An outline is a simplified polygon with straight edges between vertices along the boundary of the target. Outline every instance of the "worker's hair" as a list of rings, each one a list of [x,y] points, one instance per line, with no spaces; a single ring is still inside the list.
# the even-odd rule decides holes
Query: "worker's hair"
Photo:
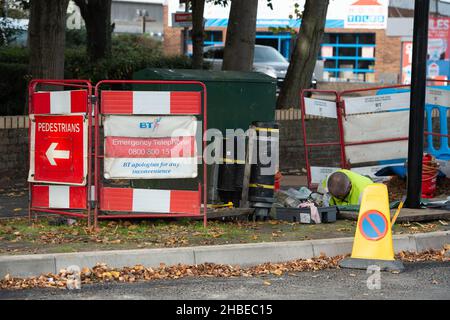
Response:
[[[327,184],[328,189],[332,196],[336,197],[337,198],[345,198],[350,191],[351,189],[351,184],[350,180],[347,176],[347,175],[341,172],[335,172],[330,175],[328,179]]]

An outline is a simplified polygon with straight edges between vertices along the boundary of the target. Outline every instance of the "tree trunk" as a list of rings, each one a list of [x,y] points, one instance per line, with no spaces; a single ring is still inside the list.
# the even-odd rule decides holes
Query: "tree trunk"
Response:
[[[205,0],[192,0],[192,20],[193,24],[192,31],[193,53],[192,62],[194,69],[203,69],[203,51],[204,29],[204,19],[203,14],[204,16],[204,10]]]
[[[258,0],[233,0],[231,3],[230,14],[228,24],[222,69],[225,70],[252,71],[256,31],[256,21],[258,4]]]
[[[111,36],[112,32],[111,21],[111,4],[112,0],[75,0],[75,2],[80,9],[81,14],[85,22],[87,34],[87,53],[91,61],[95,62],[101,59],[109,57],[111,54]]]
[[[306,0],[301,25],[289,67],[284,81],[283,86],[277,101],[277,108],[294,108],[298,107],[300,90],[309,88],[314,70],[319,51],[322,36],[324,32],[327,11],[329,0]]]
[[[64,57],[65,39],[66,13],[69,0],[31,0],[29,28],[29,44],[30,52],[29,71],[33,78],[56,79],[64,79]]]

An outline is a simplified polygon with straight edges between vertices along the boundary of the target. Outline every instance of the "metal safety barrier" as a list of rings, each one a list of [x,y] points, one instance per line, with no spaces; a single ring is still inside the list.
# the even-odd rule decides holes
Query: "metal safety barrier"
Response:
[[[206,87],[202,82],[194,81],[100,81],[94,90],[98,99],[95,110],[95,197],[97,205],[95,211],[94,220],[113,218],[138,218],[191,217],[202,216],[205,227],[207,222],[207,166],[201,155],[197,155],[197,129],[198,119],[202,120],[202,132],[206,132],[207,121]],[[196,189],[182,190],[174,188],[154,188],[150,189],[135,187],[110,186],[110,181],[139,180],[143,179],[188,179],[197,181]],[[135,90],[116,90],[117,85],[124,86],[144,87],[145,91]],[[171,85],[171,91],[163,91],[159,89],[148,90],[148,87],[165,86]],[[207,142],[201,138],[203,151]],[[200,158],[202,171],[197,173]],[[100,117],[103,124],[103,133],[100,129]],[[188,88],[196,86],[195,91]],[[103,144],[103,153],[99,150]]]
[[[328,175],[339,168],[334,165],[326,166],[317,166],[311,165],[311,153],[313,148],[321,148],[338,147],[340,156],[339,160],[340,168],[350,169],[365,175],[373,175],[380,169],[388,165],[402,165],[406,159],[408,150],[409,116],[410,99],[409,84],[340,91],[307,89],[301,92],[300,107],[301,111],[303,136],[308,183],[309,188],[313,188]],[[446,157],[449,149],[448,143],[447,112],[450,107],[450,91],[427,87],[427,103],[426,107],[427,123],[427,130],[423,133],[427,136],[428,148],[434,155]],[[337,133],[336,140],[311,143],[308,138],[308,132],[305,119],[312,116],[336,119]],[[439,108],[440,133],[433,132],[432,119],[436,117],[436,108]],[[440,148],[436,149],[433,143],[433,136],[440,138]],[[308,92],[321,98],[309,98],[304,95]],[[379,91],[376,95],[367,95],[369,92]]]
[[[90,227],[91,201],[92,171],[92,106],[91,101],[92,87],[89,81],[83,80],[32,80],[29,85],[29,161],[29,217],[32,218],[32,212],[39,213],[50,213],[87,219]],[[42,86],[44,91],[37,91],[37,88]],[[73,90],[60,90],[69,88]]]

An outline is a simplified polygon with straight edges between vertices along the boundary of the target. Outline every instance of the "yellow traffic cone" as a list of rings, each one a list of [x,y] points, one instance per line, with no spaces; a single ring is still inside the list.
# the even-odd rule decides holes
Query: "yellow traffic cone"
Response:
[[[381,270],[394,271],[401,271],[404,269],[403,262],[395,260],[392,238],[388,192],[386,185],[377,183],[367,186],[363,193],[351,257],[341,261],[340,266],[344,268],[365,269],[371,265],[375,265],[379,266]]]

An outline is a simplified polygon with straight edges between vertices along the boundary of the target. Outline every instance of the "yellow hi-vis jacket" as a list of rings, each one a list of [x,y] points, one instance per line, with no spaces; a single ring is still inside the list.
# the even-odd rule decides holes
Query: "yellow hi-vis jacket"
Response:
[[[330,200],[330,205],[344,206],[345,205],[356,205],[360,204],[362,193],[368,185],[373,184],[372,180],[366,177],[346,169],[341,169],[336,172],[342,172],[350,179],[352,187],[348,195],[343,200],[336,198],[332,196]],[[324,182],[327,183],[327,180]]]

